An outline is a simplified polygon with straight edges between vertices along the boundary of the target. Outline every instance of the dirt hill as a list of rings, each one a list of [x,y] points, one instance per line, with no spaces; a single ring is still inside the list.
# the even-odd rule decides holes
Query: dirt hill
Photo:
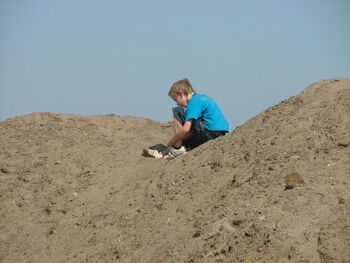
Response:
[[[209,142],[173,160],[159,160],[142,157],[141,152],[144,146],[166,142],[172,131],[171,123],[161,123],[141,118],[112,115],[87,117],[47,113],[35,113],[6,120],[0,123],[0,262],[231,262],[281,262],[350,263],[350,79],[334,79],[317,83],[308,87],[300,94],[271,107],[224,137]]]

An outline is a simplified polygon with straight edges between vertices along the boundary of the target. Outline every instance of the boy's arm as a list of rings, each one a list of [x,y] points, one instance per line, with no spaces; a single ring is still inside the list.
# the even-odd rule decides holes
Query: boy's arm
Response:
[[[176,133],[170,140],[168,143],[168,146],[174,146],[176,143],[177,142],[183,139],[190,131],[191,126],[192,124],[192,120],[189,120],[184,123],[184,124]]]

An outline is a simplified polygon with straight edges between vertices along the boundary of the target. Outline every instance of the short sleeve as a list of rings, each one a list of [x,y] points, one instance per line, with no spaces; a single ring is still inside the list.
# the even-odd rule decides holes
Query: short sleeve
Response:
[[[201,100],[197,99],[193,100],[191,100],[187,106],[186,117],[186,121],[191,119],[195,119],[196,120],[201,117],[203,108],[203,103],[201,103]]]

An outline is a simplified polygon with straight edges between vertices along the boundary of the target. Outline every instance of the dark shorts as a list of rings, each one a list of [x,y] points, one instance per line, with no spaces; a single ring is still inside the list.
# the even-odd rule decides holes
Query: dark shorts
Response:
[[[225,135],[228,131],[212,131],[205,128],[204,124],[201,119],[192,119],[192,123],[190,131],[193,135],[194,136],[190,138],[183,142],[186,148],[193,148],[209,140],[217,138],[217,137]],[[173,114],[175,119],[179,121],[183,126],[185,122],[186,112],[186,108],[182,107],[174,107],[173,110]]]

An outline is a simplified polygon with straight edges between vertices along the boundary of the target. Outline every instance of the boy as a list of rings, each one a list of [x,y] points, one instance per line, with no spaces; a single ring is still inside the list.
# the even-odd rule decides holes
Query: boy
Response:
[[[177,103],[178,107],[173,107],[174,127],[174,136],[169,141],[166,149],[161,152],[155,149],[147,148],[143,150],[144,155],[150,157],[171,159],[179,155],[186,153],[186,149],[193,148],[209,140],[225,135],[229,130],[229,124],[216,103],[211,99],[205,95],[196,93],[187,79],[183,79],[174,83],[171,88],[168,95]]]

